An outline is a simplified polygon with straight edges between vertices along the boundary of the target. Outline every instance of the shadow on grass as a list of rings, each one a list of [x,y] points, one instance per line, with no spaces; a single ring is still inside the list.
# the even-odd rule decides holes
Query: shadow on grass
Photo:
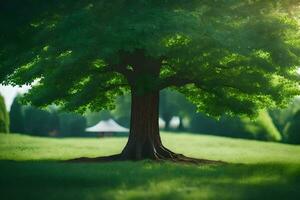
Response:
[[[234,164],[230,165],[208,166],[181,165],[169,163],[153,163],[148,161],[138,162],[119,162],[100,164],[65,163],[47,162],[24,162],[0,161],[0,199],[41,199],[45,200],[50,199],[136,199],[234,199],[300,199],[300,165],[276,164],[242,165]]]

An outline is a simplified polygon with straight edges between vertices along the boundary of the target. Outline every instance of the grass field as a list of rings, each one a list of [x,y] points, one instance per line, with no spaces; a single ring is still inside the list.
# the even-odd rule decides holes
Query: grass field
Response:
[[[300,146],[296,146],[226,138],[221,137],[163,133],[162,135],[164,143],[173,150],[194,157],[226,161],[231,163],[226,165],[211,166],[205,165],[201,166],[166,163],[155,163],[148,161],[135,162],[93,163],[66,163],[61,161],[67,159],[85,156],[92,157],[117,153],[121,150],[126,141],[126,138],[76,139],[54,139],[25,136],[14,134],[0,134],[0,199],[6,200],[17,199],[28,200],[43,199],[70,199],[77,200],[84,199],[88,200],[101,199],[194,199],[282,199],[300,199]]]

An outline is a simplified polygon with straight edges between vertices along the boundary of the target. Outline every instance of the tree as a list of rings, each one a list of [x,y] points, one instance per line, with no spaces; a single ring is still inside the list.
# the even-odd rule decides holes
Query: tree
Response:
[[[60,131],[60,135],[63,136],[84,136],[85,131],[86,127],[86,119],[82,116],[78,114],[62,112],[62,113],[59,114]]]
[[[131,103],[131,96],[127,94],[128,95],[125,95],[121,96],[116,99],[116,106],[114,110],[110,112],[112,113],[111,114],[116,121],[122,126],[129,127],[130,125],[130,121]]]
[[[49,121],[48,124],[49,122],[49,136],[57,136],[60,132],[60,121],[59,116],[56,110],[54,109],[52,109]]]
[[[10,122],[10,132],[15,133],[24,133],[24,118],[22,109],[22,105],[20,103],[20,96],[16,96],[14,100],[11,107],[9,114]]]
[[[175,91],[173,91],[166,89],[167,90],[162,90],[160,93],[160,98],[159,113],[162,118],[165,122],[165,129],[168,130],[170,129],[170,122],[173,116],[179,116],[180,120],[186,116],[192,113],[195,109],[193,105],[185,99],[184,95],[183,95]],[[178,127],[179,130],[184,128],[185,127]],[[180,125],[182,126],[182,121],[180,121]]]
[[[24,129],[25,133],[33,135],[42,136],[49,136],[49,132],[53,131],[52,130],[51,124],[50,122],[51,118],[51,114],[49,111],[40,109],[33,106],[26,106],[24,109]]]
[[[138,160],[143,159],[163,159],[181,161],[196,161],[175,153],[164,147],[160,139],[158,121],[159,91],[165,88],[172,87],[182,93],[197,106],[198,110],[217,117],[223,114],[248,115],[255,115],[259,109],[266,107],[282,107],[294,96],[299,94],[298,78],[296,71],[300,63],[299,57],[300,53],[299,13],[298,0],[282,0],[274,1],[258,0],[254,1],[226,0],[192,0],[188,1],[122,0],[102,1],[90,0],[78,1],[64,0],[42,1],[26,0],[21,3],[17,0],[1,2],[1,21],[4,27],[1,34],[0,69],[0,80],[7,84],[23,85],[39,80],[23,98],[35,106],[44,106],[55,103],[68,110],[76,110],[83,113],[85,109],[96,110],[113,107],[116,96],[130,92],[132,97],[130,132],[127,144],[121,154],[102,159]]]
[[[272,119],[269,114],[269,112],[265,110],[261,110],[258,114],[257,120],[253,121],[252,121],[246,118],[242,118],[242,121],[244,126],[244,130],[254,136],[255,139],[258,139],[272,141],[280,141],[282,140],[282,136],[274,124]]]
[[[218,120],[211,117],[208,117],[201,113],[195,113],[191,118],[189,129],[190,131],[200,133],[225,136],[229,137],[242,138],[261,140],[274,141],[281,141],[282,138],[280,133],[274,124],[272,119],[270,116],[268,111],[260,110],[256,119],[252,120],[247,117],[232,117],[227,115],[223,116]]]
[[[86,123],[87,121],[87,126],[90,127],[96,125],[99,121],[104,120],[106,120],[112,118],[112,116],[110,112],[111,111],[105,110],[103,110],[99,112],[91,112],[89,111],[85,113]]]
[[[287,123],[287,124],[284,130],[285,141],[288,143],[293,144],[300,144],[300,136],[299,132],[300,128],[300,110],[298,110],[291,121]]]
[[[272,110],[269,112],[275,125],[280,132],[284,133],[287,128],[285,127],[292,122],[295,115],[300,108],[300,101],[299,97],[297,97],[291,102],[287,108],[283,109],[278,109]]]
[[[6,108],[5,101],[2,95],[0,95],[0,133],[9,133],[9,119],[8,114]]]

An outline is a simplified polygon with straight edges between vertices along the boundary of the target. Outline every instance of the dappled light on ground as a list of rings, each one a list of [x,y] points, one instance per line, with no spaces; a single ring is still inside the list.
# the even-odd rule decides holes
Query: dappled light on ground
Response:
[[[41,162],[22,162],[0,161],[1,177],[1,193],[4,199],[17,199],[21,198],[34,200],[35,199],[72,199],[175,199],[286,199],[295,199],[300,196],[300,165],[294,166],[281,164],[260,164],[244,165],[234,164],[223,166],[211,166],[179,165],[167,163],[159,164],[147,161],[139,162],[118,162],[110,164],[84,164]]]

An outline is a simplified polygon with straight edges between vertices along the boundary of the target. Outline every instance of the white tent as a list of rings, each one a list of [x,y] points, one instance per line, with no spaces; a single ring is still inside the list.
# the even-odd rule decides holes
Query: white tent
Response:
[[[129,132],[129,129],[123,127],[116,123],[113,119],[108,119],[110,120],[105,120],[101,121],[97,124],[94,126],[87,128],[86,129],[87,132],[111,132],[109,133],[116,132]]]

